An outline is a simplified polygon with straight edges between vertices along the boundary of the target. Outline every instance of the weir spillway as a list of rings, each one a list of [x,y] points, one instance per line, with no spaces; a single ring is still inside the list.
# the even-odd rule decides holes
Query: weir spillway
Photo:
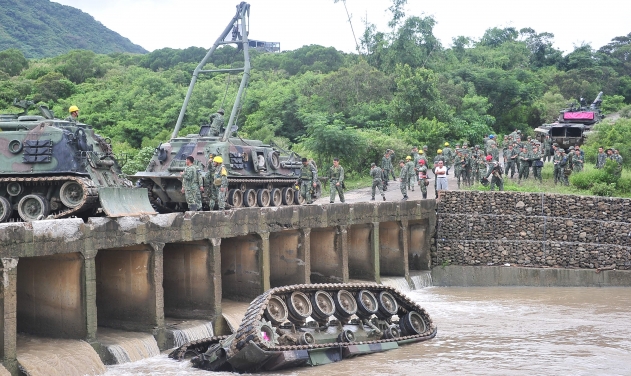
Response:
[[[211,321],[216,333],[226,333],[228,329],[221,315],[222,299],[247,302],[270,288],[290,284],[347,282],[354,279],[380,283],[382,277],[403,277],[410,282],[410,270],[430,270],[432,238],[436,227],[435,200],[414,201],[297,206],[270,208],[245,208],[231,211],[174,213],[142,217],[68,219],[0,224],[0,259],[2,270],[2,283],[0,287],[0,355],[6,369],[15,374],[17,370],[17,333],[50,338],[77,339],[86,341],[106,360],[105,341],[99,341],[98,328],[151,333],[161,350],[174,345],[174,336],[165,323],[170,319]]]

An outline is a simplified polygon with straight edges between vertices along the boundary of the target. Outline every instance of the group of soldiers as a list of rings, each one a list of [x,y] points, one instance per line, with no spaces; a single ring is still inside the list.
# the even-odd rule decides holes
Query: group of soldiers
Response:
[[[201,171],[194,163],[193,155],[186,158],[186,166],[184,170],[181,174],[182,180],[182,192],[185,196],[188,207],[190,211],[197,211],[202,210],[203,203],[207,204],[210,210],[214,210],[216,203],[220,211],[225,209],[226,197],[228,190],[228,184],[227,171],[223,163],[223,157],[210,154],[206,172]],[[201,193],[205,193],[204,201]]]

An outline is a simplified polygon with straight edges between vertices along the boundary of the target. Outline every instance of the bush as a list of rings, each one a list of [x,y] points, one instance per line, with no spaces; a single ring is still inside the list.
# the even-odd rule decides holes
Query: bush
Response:
[[[602,182],[595,182],[590,190],[593,195],[611,197],[614,193],[616,189],[616,184],[612,183],[610,184]]]

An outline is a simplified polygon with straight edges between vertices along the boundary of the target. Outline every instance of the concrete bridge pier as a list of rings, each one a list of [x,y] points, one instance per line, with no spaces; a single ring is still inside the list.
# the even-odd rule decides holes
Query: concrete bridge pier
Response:
[[[95,258],[96,274],[96,303],[98,314],[98,325],[118,329],[152,333],[156,339],[159,347],[163,348],[166,342],[164,316],[163,267],[163,253],[164,243],[152,243],[120,248],[99,250]]]
[[[404,219],[400,221],[395,221],[383,222],[379,224],[379,256],[380,272],[381,276],[393,276],[404,277],[409,280],[408,261],[408,221]]]
[[[349,277],[352,279],[357,279],[380,283],[379,230],[379,222],[354,225],[349,226],[348,243],[348,261]]]
[[[348,282],[349,277],[348,266],[348,225],[322,228],[312,228],[310,234],[310,279],[312,283],[339,283]]]
[[[17,327],[17,272],[18,258],[0,258],[2,270],[2,283],[0,287],[0,313],[3,317],[0,321],[0,357],[5,368],[14,375],[18,373],[17,356],[17,345],[16,341]]]
[[[277,287],[286,285],[310,283],[310,255],[311,229],[306,228],[301,230],[287,230],[269,234],[270,286]]]

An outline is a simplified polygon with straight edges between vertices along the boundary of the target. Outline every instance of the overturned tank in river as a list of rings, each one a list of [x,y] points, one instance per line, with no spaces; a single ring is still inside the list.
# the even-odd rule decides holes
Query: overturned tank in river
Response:
[[[594,101],[588,107],[584,98],[580,98],[578,107],[573,103],[566,109],[561,110],[557,121],[551,124],[545,124],[535,129],[536,136],[542,143],[545,139],[549,135],[552,143],[556,143],[562,148],[566,149],[571,146],[582,145],[594,126],[604,117],[601,113],[600,108],[602,101],[602,92],[600,92]]]
[[[228,187],[227,202],[232,207],[273,206],[302,204],[303,200],[296,188],[296,183],[300,175],[301,157],[295,153],[273,145],[266,144],[259,140],[244,139],[235,135],[238,129],[236,122],[250,74],[250,65],[248,35],[249,4],[242,2],[237,7],[236,13],[223,32],[194,71],[188,90],[170,141],[163,143],[157,148],[145,171],[136,173],[133,178],[138,179],[138,185],[148,188],[152,205],[160,211],[182,211],[187,210],[185,195],[181,192],[182,184],[180,176],[186,165],[186,158],[191,155],[195,160],[199,173],[204,173],[210,156],[221,156],[228,173]],[[200,127],[199,133],[180,137],[178,135],[195,84],[200,73],[242,73],[242,80],[227,124],[220,129],[213,129],[213,124],[205,124]],[[240,68],[206,70],[202,69],[219,45],[235,43],[244,55],[244,66]],[[313,191],[314,199],[321,196],[321,184],[319,180]]]
[[[0,114],[0,222],[15,220],[32,221],[40,219],[51,219],[82,215],[97,215],[102,213],[114,217],[155,213],[148,201],[146,189],[134,189],[131,182],[123,177],[108,140],[99,136],[89,125],[56,119],[51,111],[44,106],[38,106],[42,115],[27,115],[28,108],[34,104],[28,101],[15,101],[13,105],[24,108],[23,114]]]
[[[252,301],[238,329],[232,335],[198,340],[175,349],[169,356],[179,360],[192,353],[191,361],[194,367],[212,371],[254,372],[276,370],[293,367],[323,365],[359,355],[395,349],[400,345],[428,340],[436,336],[437,329],[424,309],[394,288],[376,284],[311,284],[280,287],[269,290]]]

